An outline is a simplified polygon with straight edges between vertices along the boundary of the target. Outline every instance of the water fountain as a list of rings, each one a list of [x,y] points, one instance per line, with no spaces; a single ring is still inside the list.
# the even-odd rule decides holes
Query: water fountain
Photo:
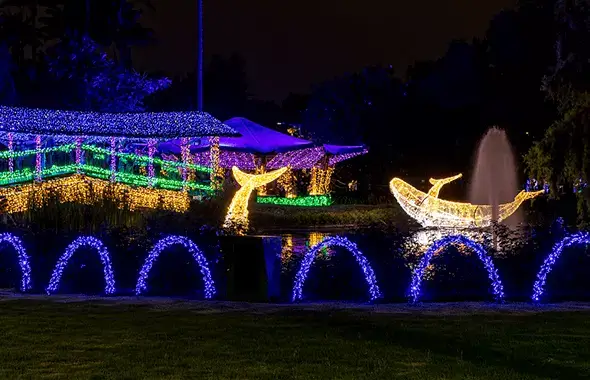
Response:
[[[470,183],[469,198],[470,203],[476,205],[490,205],[492,209],[492,221],[499,221],[499,204],[511,202],[519,191],[517,171],[514,156],[511,145],[505,132],[497,127],[493,127],[488,130],[479,144],[474,169]],[[517,209],[504,223],[510,226],[517,226],[522,220],[521,211]]]

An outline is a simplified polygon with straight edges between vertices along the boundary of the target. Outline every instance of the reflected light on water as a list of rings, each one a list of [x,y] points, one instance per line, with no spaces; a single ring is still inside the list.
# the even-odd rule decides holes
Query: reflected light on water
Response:
[[[491,241],[492,235],[490,230],[460,229],[442,228],[436,229],[422,229],[414,232],[407,238],[403,245],[403,256],[406,261],[406,265],[413,271],[419,260],[434,242],[447,236],[454,235],[463,235],[476,242],[486,246],[486,241]],[[425,269],[424,274],[424,279],[432,279],[437,268],[437,264],[435,260],[429,264]],[[469,255],[472,253],[466,246],[460,245],[455,247],[462,255]],[[434,257],[439,255],[440,251],[434,252]]]
[[[329,234],[318,232],[310,232],[309,234],[296,236],[292,234],[286,234],[282,236],[282,247],[281,256],[283,264],[287,263],[295,257],[302,257],[308,249],[320,243],[329,236]],[[318,259],[329,258],[332,252],[330,248],[323,248],[320,252]]]
[[[407,253],[421,256],[424,252],[427,249],[436,241],[444,237],[452,235],[463,235],[476,242],[482,244],[484,244],[486,240],[491,240],[492,236],[491,232],[488,230],[478,230],[472,229],[468,230],[462,229],[448,229],[425,229],[419,230],[411,234],[404,247],[406,251],[411,251]]]

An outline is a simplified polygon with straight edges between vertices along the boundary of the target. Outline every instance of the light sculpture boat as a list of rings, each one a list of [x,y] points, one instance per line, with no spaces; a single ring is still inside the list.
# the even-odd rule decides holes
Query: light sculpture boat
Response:
[[[393,178],[390,182],[390,190],[404,211],[424,227],[441,227],[462,228],[485,227],[490,226],[493,220],[493,207],[489,205],[479,205],[445,200],[438,198],[440,190],[443,186],[463,176],[459,175],[441,179],[432,179],[428,181],[434,186],[426,193],[422,192],[399,178]],[[516,211],[524,201],[534,198],[545,191],[541,190],[533,192],[520,191],[512,202],[498,205],[497,220],[499,222],[506,219]]]

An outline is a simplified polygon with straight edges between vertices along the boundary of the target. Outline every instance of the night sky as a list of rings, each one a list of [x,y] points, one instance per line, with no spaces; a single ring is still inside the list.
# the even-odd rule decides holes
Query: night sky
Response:
[[[443,54],[452,39],[470,39],[484,34],[493,15],[514,5],[515,0],[433,0],[411,1],[381,0],[205,0],[205,57],[207,61],[214,54],[230,55],[234,51],[246,59],[250,91],[259,98],[280,101],[290,92],[307,92],[311,85],[344,73],[358,70],[364,66],[374,64],[391,64],[402,76],[408,65],[417,60],[433,59]],[[172,76],[194,71],[196,56],[196,0],[152,0],[158,11],[146,11],[142,22],[155,30],[157,45],[136,50],[135,64],[144,71],[161,70]]]

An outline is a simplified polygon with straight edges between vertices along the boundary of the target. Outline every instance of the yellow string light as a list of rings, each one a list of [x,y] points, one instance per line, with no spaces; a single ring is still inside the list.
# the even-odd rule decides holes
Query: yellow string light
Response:
[[[311,232],[309,236],[309,246],[312,247],[322,242],[327,236],[325,233],[317,232]]]
[[[256,188],[267,184],[277,179],[287,171],[286,167],[262,174],[252,174],[244,173],[234,166],[232,169],[233,176],[241,187],[234,196],[228,210],[223,227],[234,230],[239,233],[247,229],[249,224],[248,217],[248,204],[252,191]]]
[[[324,195],[329,193],[330,191],[331,176],[332,176],[334,169],[333,167],[328,167],[325,169],[318,167],[313,167],[311,173],[311,181],[308,190],[310,195]]]
[[[282,261],[286,261],[290,259],[293,253],[293,236],[289,234],[283,237],[283,245],[281,253],[281,257]]]
[[[268,195],[267,189],[266,185],[262,185],[256,189],[258,197],[259,196],[264,196]],[[261,159],[260,161],[262,162],[258,165],[257,165],[255,173],[258,175],[266,173],[266,168]]]
[[[214,137],[211,139],[210,150],[210,154],[211,170],[210,177],[211,185],[212,189],[217,190],[221,188],[221,180],[223,177],[223,172],[220,166],[220,151],[219,144],[220,142],[219,137]]]
[[[290,166],[289,166],[286,172],[277,180],[278,186],[284,190],[286,198],[290,198],[292,199],[297,197],[296,182],[297,179],[293,171]]]
[[[430,178],[430,182],[433,186],[428,193],[420,191],[399,178],[394,178],[390,183],[390,189],[397,201],[407,214],[426,227],[452,227],[457,228],[488,227],[492,222],[492,205],[479,205],[443,200],[438,198],[439,190],[446,184],[461,177],[460,174],[455,176],[438,180]],[[498,221],[504,220],[514,213],[522,203],[543,193],[543,190],[534,192],[521,191],[512,202],[499,205],[498,210]]]
[[[120,202],[121,206],[125,205],[131,210],[150,208],[179,212],[184,212],[188,210],[190,201],[187,193],[183,192],[159,189],[138,188],[119,183],[111,183],[107,181],[79,175],[69,177],[50,180],[44,182],[27,184],[8,188],[0,188],[0,197],[6,198],[6,206],[4,212],[8,213],[23,212],[32,207],[40,207],[57,198],[60,203],[75,202],[85,204],[92,204],[99,201],[101,197],[108,197],[115,201]]]

